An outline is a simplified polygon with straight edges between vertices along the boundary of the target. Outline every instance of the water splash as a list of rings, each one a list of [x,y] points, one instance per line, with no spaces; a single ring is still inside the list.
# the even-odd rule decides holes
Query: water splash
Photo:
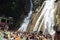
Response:
[[[45,33],[50,33],[48,34],[52,35],[56,32],[53,30],[53,26],[55,25],[54,20],[54,10],[55,12],[54,5],[54,1],[46,1],[46,3],[48,7],[45,13],[44,18],[44,25],[45,29],[44,29],[46,32],[46,28],[48,32]]]
[[[53,30],[53,27],[56,24],[54,23],[54,17],[55,15],[54,15],[54,11],[56,10],[54,9],[54,2],[55,0],[46,0],[45,2],[47,3],[45,5],[41,13],[41,15],[39,17],[35,25],[35,27],[34,27],[33,31],[37,31],[37,28],[39,31],[40,29],[38,29],[38,25],[39,25],[41,18],[43,17],[44,20],[44,32],[43,32],[43,35],[45,32],[46,34],[49,33],[50,35],[53,35],[56,32]],[[39,28],[41,28],[42,22]],[[43,16],[44,16],[44,17]],[[43,22],[43,21],[42,21]]]
[[[54,36],[55,32],[53,28],[55,24],[54,19],[55,21],[54,16],[55,18],[55,12],[54,1],[56,0],[51,1],[53,0],[49,1],[46,1],[46,3],[48,7],[45,13],[44,18],[44,28],[45,26],[43,34],[48,35],[46,34],[50,34],[52,36],[52,40],[54,40]]]
[[[25,18],[24,21],[21,26],[18,30],[26,31],[28,25],[30,21],[30,18],[32,14],[32,10],[33,6],[32,0],[30,0],[30,12],[28,13],[28,17]]]

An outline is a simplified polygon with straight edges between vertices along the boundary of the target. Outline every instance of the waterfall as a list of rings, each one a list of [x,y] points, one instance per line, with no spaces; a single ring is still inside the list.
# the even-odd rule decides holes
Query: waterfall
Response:
[[[33,31],[37,31],[38,29],[38,27],[40,23],[40,21],[44,15],[48,7],[46,3],[46,1],[44,1],[43,5],[45,5],[42,10],[41,14],[38,19],[34,27]]]
[[[56,32],[53,30],[53,26],[55,25],[54,20],[54,11],[55,13],[54,5],[54,1],[50,0],[51,1],[46,1],[46,3],[48,7],[45,13],[44,18],[44,25],[45,29],[43,30],[47,31],[46,30],[48,31],[44,33],[50,33],[48,34],[52,35]]]
[[[49,0],[51,1],[46,1],[46,3],[48,7],[45,13],[44,18],[44,28],[45,26],[43,34],[48,35],[46,34],[50,34],[52,36],[52,40],[54,40],[54,36],[55,32],[53,28],[55,24],[54,19],[55,21],[54,16],[55,18],[55,12],[54,1],[56,0]]]
[[[37,31],[38,30],[39,32],[40,28],[41,28],[41,26],[43,23],[41,23],[41,25],[39,24],[41,19],[42,19],[42,16],[44,20],[42,22],[44,22],[44,31],[43,31],[43,35],[45,32],[47,34],[49,33],[51,35],[55,34],[55,31],[54,30],[53,27],[56,24],[54,23],[54,17],[55,17],[54,11],[55,12],[54,2],[55,2],[55,0],[47,0],[45,1],[46,2],[44,7],[41,13],[41,15],[39,17],[34,27],[33,31]],[[39,26],[39,29],[38,29],[38,26]],[[39,25],[40,25],[40,26]]]
[[[25,18],[21,26],[18,30],[26,31],[28,25],[30,21],[30,18],[32,14],[32,10],[33,6],[32,0],[30,0],[30,10],[28,14],[28,17]]]

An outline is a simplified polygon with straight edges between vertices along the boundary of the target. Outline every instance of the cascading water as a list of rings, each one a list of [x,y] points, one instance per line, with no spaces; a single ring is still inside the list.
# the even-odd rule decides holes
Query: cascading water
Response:
[[[39,17],[34,27],[33,31],[37,31],[39,23],[41,23],[39,21],[41,20],[44,15],[44,14],[47,9],[47,5],[45,4],[44,4],[45,2],[43,4],[44,6],[45,5],[40,16]],[[42,7],[43,7],[43,6],[42,5]]]
[[[45,26],[43,34],[45,33],[45,35],[50,34],[52,36],[52,40],[54,40],[54,36],[55,32],[53,28],[55,24],[54,21],[55,14],[54,11],[55,13],[54,2],[56,0],[49,0],[51,1],[46,1],[46,3],[48,7],[45,13],[44,18],[44,28]]]
[[[54,10],[55,12],[54,5],[54,1],[52,0],[48,1],[46,1],[46,3],[48,7],[45,13],[44,18],[44,24],[45,30],[44,28],[45,32],[47,28],[48,33],[51,35],[52,35],[56,32],[53,30],[53,26],[55,25],[54,20]],[[47,32],[46,31],[46,33],[47,33]]]
[[[55,31],[54,30],[53,27],[56,24],[54,23],[54,17],[55,17],[54,12],[55,12],[54,4],[55,0],[46,0],[45,2],[47,3],[45,5],[41,13],[41,15],[39,17],[35,25],[35,26],[34,28],[33,31],[37,31],[37,29],[40,22],[39,22],[41,19],[43,17],[43,21],[42,22],[44,21],[44,31],[43,31],[43,34],[47,33],[46,34],[54,35],[55,34]],[[39,27],[38,31],[40,30],[41,26]],[[41,24],[42,25],[42,23]],[[43,16],[44,16],[44,17]]]
[[[28,17],[25,18],[24,21],[21,26],[18,30],[26,31],[28,25],[30,21],[30,18],[32,14],[32,10],[33,6],[32,0],[30,0],[30,12],[28,13]]]

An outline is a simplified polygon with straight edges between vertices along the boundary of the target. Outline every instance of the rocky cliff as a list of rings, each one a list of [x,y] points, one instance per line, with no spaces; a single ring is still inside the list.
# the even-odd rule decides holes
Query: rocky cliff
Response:
[[[0,16],[3,15],[5,15],[7,17],[11,16],[11,18],[12,16],[15,21],[13,27],[10,27],[10,30],[17,30],[19,27],[20,29],[20,26],[22,23],[24,19],[24,18],[28,16],[28,12],[30,11],[30,0],[0,0]],[[32,27],[31,31],[33,28],[32,28],[35,24],[37,19],[38,19],[40,11],[40,6],[41,8],[42,4],[45,0],[32,0],[33,2],[33,14],[32,15],[30,24],[27,26],[31,25],[31,29]],[[28,30],[30,28],[29,26]],[[14,28],[15,29],[13,29],[13,28]]]
[[[36,22],[41,13],[42,8],[43,10],[44,5],[42,5],[45,0],[34,0],[36,1],[32,0],[34,1],[33,4],[34,2],[34,7],[33,11],[34,11],[32,15],[31,20],[29,24],[27,30],[29,31],[27,32],[32,32]]]
[[[35,13],[34,12],[32,16],[31,22],[29,23],[28,28],[27,28],[28,32],[32,32],[36,22],[41,12],[41,10],[39,10],[41,7],[40,5],[38,8],[36,8]],[[55,18],[55,24],[57,24],[55,25],[55,28],[58,28],[54,30],[60,30],[60,11],[59,11],[60,10],[60,1],[56,0],[55,2],[56,2],[55,5],[56,6],[56,12],[55,13],[56,13],[56,16],[55,16],[56,18]],[[42,25],[41,31],[43,31],[44,28],[43,25]],[[57,17],[56,16],[57,16]],[[57,25],[57,26],[56,26]]]
[[[41,6],[44,1],[45,0],[32,0],[33,2],[33,12],[32,16],[37,16],[39,14],[35,13],[35,12],[39,11],[38,10]],[[26,7],[26,13],[25,14],[29,12],[27,9],[30,9],[30,5],[28,5],[28,3],[31,4],[26,0],[27,1],[25,7],[26,5],[25,9]],[[17,26],[16,24],[17,27],[19,23],[20,26],[20,23],[23,23],[19,20],[22,20],[20,19],[19,19],[17,24],[16,22]],[[33,18],[34,17],[31,17],[31,21]],[[17,29],[19,28],[18,26]],[[36,18],[35,20],[37,20]],[[26,17],[27,17],[27,16],[26,15]]]
[[[56,18],[56,26],[55,30],[58,31],[60,31],[60,1],[57,2],[57,7]]]

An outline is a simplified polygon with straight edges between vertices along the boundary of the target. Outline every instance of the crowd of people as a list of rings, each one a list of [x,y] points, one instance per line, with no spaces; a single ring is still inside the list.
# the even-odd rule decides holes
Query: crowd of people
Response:
[[[52,40],[51,36],[49,34],[46,36],[41,33],[43,32],[38,33],[36,32],[32,33],[26,32],[19,32],[7,31],[6,30],[2,31],[0,29],[0,40]]]

